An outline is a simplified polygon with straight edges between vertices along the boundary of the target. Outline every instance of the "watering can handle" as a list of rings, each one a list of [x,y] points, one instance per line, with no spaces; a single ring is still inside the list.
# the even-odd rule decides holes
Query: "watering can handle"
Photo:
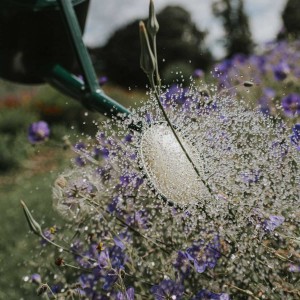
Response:
[[[120,104],[106,95],[99,86],[97,77],[92,64],[90,57],[82,39],[82,34],[71,0],[57,0],[70,36],[81,68],[82,67],[84,83],[59,65],[55,65],[50,72],[48,76],[45,78],[47,82],[64,93],[82,102],[82,104],[110,117],[115,116],[119,118],[123,118],[129,116],[130,112]]]

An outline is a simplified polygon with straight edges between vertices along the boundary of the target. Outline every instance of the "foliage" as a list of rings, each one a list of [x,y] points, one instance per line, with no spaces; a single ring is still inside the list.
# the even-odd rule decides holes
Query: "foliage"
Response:
[[[218,17],[223,21],[224,30],[226,35],[224,39],[224,43],[226,50],[227,57],[231,57],[235,54],[239,53],[244,54],[248,54],[252,53],[253,47],[253,43],[249,26],[248,18],[244,11],[244,4],[243,0],[219,0],[214,2],[213,9],[214,14]]]
[[[164,70],[162,74],[162,83],[165,85],[170,85],[178,83],[182,83],[184,86],[188,86],[190,84],[191,78],[191,74],[193,73],[193,69],[191,65],[191,64],[180,61],[177,61],[172,64],[169,64]]]
[[[296,0],[288,0],[282,14],[282,17],[284,25],[284,34],[285,36],[289,35],[294,38],[295,38],[299,37],[300,33],[300,2]]]
[[[23,162],[22,167],[15,171],[4,174],[0,174],[0,194],[1,204],[0,217],[1,221],[0,236],[2,242],[0,244],[0,284],[1,288],[0,293],[0,299],[40,299],[35,290],[26,288],[27,283],[23,280],[29,273],[34,272],[37,262],[35,258],[35,250],[46,260],[49,258],[49,253],[45,248],[41,250],[39,242],[33,246],[32,241],[32,236],[28,235],[28,230],[24,223],[23,215],[20,209],[20,200],[25,199],[30,206],[34,206],[34,211],[41,216],[46,224],[55,224],[60,225],[59,216],[52,210],[51,191],[51,183],[62,169],[68,165],[68,159],[69,153],[60,151],[61,149],[50,148],[45,145],[40,147],[40,152]],[[22,149],[22,143],[17,143],[16,147]],[[0,156],[1,154],[4,149],[0,149]],[[22,141],[23,145],[29,143]],[[20,140],[19,135],[15,139]],[[16,151],[13,147],[10,151]],[[0,137],[1,140],[0,147],[2,143],[2,137]]]
[[[18,108],[14,109],[2,109],[0,112],[0,141],[1,139],[0,148],[0,173],[13,169],[19,166],[22,162],[32,150],[27,140],[27,134],[26,130],[30,123],[36,119],[36,115],[34,113]]]
[[[190,63],[193,68],[200,67],[206,70],[211,61],[211,57],[204,44],[205,33],[198,30],[192,21],[189,13],[180,7],[174,6],[168,6],[156,16],[161,25],[157,38],[158,51],[159,55],[159,67],[163,73],[164,69],[178,61],[179,56],[182,62]],[[134,21],[125,27],[117,30],[102,49],[94,49],[92,52],[94,57],[101,59],[103,61],[105,72],[111,80],[123,86],[137,86],[144,89],[146,83],[146,79],[139,65],[139,57],[140,47],[139,40],[138,21]]]

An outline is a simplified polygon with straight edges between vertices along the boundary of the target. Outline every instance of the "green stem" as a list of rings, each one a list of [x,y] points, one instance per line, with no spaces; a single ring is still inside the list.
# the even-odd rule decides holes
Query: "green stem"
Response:
[[[261,299],[257,297],[249,290],[245,290],[233,285],[229,284],[229,286],[249,296],[256,300],[260,300]]]
[[[156,36],[154,36],[152,40],[153,44],[154,53],[155,61],[156,67],[155,65],[156,78],[157,84],[160,89],[161,85],[161,79],[159,74],[158,65],[157,49]]]
[[[66,252],[69,253],[73,254],[73,255],[81,257],[81,258],[86,259],[91,262],[96,262],[96,260],[82,255],[81,254],[66,248],[53,242],[47,238],[42,234],[41,237],[43,239],[47,242],[56,247],[57,248],[61,249]]]

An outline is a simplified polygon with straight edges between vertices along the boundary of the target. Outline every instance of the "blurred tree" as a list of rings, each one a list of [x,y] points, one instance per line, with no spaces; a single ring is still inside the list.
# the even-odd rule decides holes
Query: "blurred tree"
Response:
[[[300,1],[298,0],[288,0],[282,14],[282,17],[284,26],[284,30],[283,32],[285,38],[288,34],[289,35],[294,38],[296,38],[300,36]]]
[[[213,3],[213,11],[214,15],[222,20],[224,28],[225,33],[224,44],[226,49],[226,53],[227,57],[230,57],[237,53],[248,54],[252,52],[254,44],[253,44],[251,32],[249,26],[248,16],[246,14],[244,10],[244,5],[243,0],[218,0]]]
[[[212,56],[204,45],[204,41],[206,33],[197,29],[188,12],[179,6],[168,6],[159,13],[157,17],[160,27],[157,38],[158,55],[160,72],[163,73],[164,69],[171,65],[178,62],[188,64],[193,68],[198,68],[207,69],[212,60]],[[147,78],[141,70],[139,65],[140,49],[138,19],[125,27],[118,30],[113,34],[104,47],[92,50],[92,56],[95,61],[95,65],[105,69],[105,74],[113,81],[123,86],[134,85],[140,87],[144,87],[147,82]]]

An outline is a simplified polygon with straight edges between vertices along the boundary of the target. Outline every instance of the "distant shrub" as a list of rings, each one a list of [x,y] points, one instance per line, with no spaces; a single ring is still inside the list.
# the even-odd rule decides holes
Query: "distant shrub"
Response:
[[[191,64],[185,63],[187,62],[177,61],[167,66],[162,73],[163,83],[164,84],[170,85],[176,83],[181,83],[185,86],[188,86],[190,82],[191,74],[193,74],[194,69]]]
[[[15,135],[22,131],[26,130],[27,126],[31,123],[35,121],[37,119],[37,115],[33,112],[28,111],[23,108],[16,108],[14,109],[4,109],[0,110],[0,134],[3,133],[1,134]]]
[[[16,168],[20,166],[21,162],[27,157],[31,149],[31,147],[27,141],[25,132],[22,131],[16,135],[12,135],[3,133],[0,133],[0,141],[1,139],[0,148],[0,174],[11,170]]]

